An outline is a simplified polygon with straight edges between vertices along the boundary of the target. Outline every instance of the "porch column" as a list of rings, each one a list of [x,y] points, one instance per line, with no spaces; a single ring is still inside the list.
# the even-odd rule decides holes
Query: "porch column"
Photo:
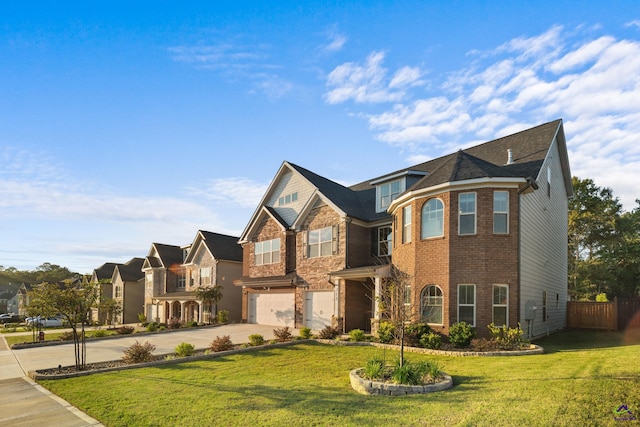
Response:
[[[379,306],[378,302],[380,301],[381,291],[381,277],[379,276],[375,276],[374,279],[374,298],[373,305],[374,303],[373,312],[373,317],[378,320],[380,319]]]
[[[169,308],[167,322],[171,319],[173,318],[173,301],[167,301]]]
[[[197,301],[198,303],[198,322],[200,323],[204,323],[203,314],[203,305],[202,301]]]
[[[181,322],[185,322],[185,303],[184,301],[180,301],[180,320]]]

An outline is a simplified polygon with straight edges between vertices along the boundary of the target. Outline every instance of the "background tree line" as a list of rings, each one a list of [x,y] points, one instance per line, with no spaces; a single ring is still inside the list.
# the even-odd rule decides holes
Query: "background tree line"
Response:
[[[574,196],[569,202],[568,235],[568,279],[570,296],[578,300],[595,300],[596,295],[606,293],[609,299],[616,297],[630,297],[640,295],[640,200],[636,199],[636,206],[629,212],[624,212],[618,198],[614,196],[611,189],[598,187],[591,179],[582,179],[572,178]]]
[[[0,284],[7,285],[10,283],[19,287],[22,283],[33,284],[37,284],[45,282],[54,283],[80,276],[78,273],[71,272],[68,268],[46,262],[41,265],[34,270],[19,270],[14,267],[5,267],[0,264]]]

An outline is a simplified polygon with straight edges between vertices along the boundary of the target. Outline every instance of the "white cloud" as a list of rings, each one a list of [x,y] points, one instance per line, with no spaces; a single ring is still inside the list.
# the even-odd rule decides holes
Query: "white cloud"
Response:
[[[215,179],[208,182],[201,186],[195,187],[191,187],[187,190],[193,195],[211,200],[219,201],[226,204],[239,206],[249,208],[254,208],[258,205],[268,186],[268,184],[258,182],[245,178],[235,177],[225,178]]]
[[[329,41],[326,45],[322,47],[322,51],[326,53],[334,53],[339,51],[343,48],[347,41],[347,37],[343,34],[339,32],[336,27],[334,27],[327,31],[326,35]]]
[[[626,27],[635,27],[640,28],[640,20],[634,20],[629,22],[624,25]]]
[[[403,149],[410,160],[435,157],[474,142],[484,141],[558,118],[563,118],[571,155],[572,171],[576,176],[593,178],[599,186],[611,186],[627,207],[631,207],[638,196],[636,186],[640,153],[640,39],[621,39],[605,34],[593,37],[593,28],[582,38],[580,28],[571,31],[555,26],[540,35],[513,39],[488,52],[473,52],[469,66],[444,76],[441,80],[421,81],[425,77],[418,71],[412,76],[409,67],[402,68],[394,76],[400,76],[392,86],[382,65],[384,54],[377,52],[372,53],[365,64],[346,63],[336,68],[329,76],[328,86],[334,88],[325,95],[331,104],[352,100],[356,102],[394,101],[394,105],[379,113],[366,116],[378,139]],[[440,88],[442,92],[430,97],[422,97],[409,103],[403,100],[420,93],[409,93],[412,81]],[[392,92],[392,88],[401,86],[407,93]]]
[[[328,75],[326,84],[330,89],[325,95],[325,100],[332,105],[352,100],[357,103],[373,103],[396,102],[402,100],[405,96],[405,91],[407,87],[419,85],[422,73],[418,68],[405,66],[399,70],[389,79],[388,70],[381,65],[385,57],[385,52],[377,51],[370,54],[363,65],[352,62],[349,62],[338,66]]]

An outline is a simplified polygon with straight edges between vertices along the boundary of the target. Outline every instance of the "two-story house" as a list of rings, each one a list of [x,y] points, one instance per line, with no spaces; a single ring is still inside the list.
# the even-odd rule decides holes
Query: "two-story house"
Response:
[[[92,283],[96,283],[98,287],[98,304],[92,309],[91,320],[104,325],[106,318],[106,314],[100,310],[100,303],[104,302],[105,300],[113,298],[113,287],[112,283],[113,275],[116,266],[122,264],[108,262],[93,270],[90,281]]]
[[[241,311],[241,290],[234,286],[232,282],[241,276],[242,266],[242,250],[238,243],[238,237],[199,230],[191,245],[177,246],[154,243],[145,260],[142,270],[145,274],[145,312],[148,320],[166,323],[173,318],[183,322],[210,322],[217,311],[226,309],[229,313],[229,321],[240,321]],[[205,287],[220,285],[222,297],[214,307],[206,307],[203,301],[199,300],[196,295],[196,290],[201,287]]]
[[[138,314],[144,311],[144,292],[145,288],[144,275],[141,269],[144,262],[144,258],[133,258],[123,264],[117,264],[114,269],[112,279],[112,298],[118,302],[122,308],[121,312],[117,317],[116,322],[125,324],[138,322]]]
[[[288,162],[282,164],[240,238],[244,253],[243,277],[235,283],[243,288],[243,321],[276,325],[307,326],[317,330],[330,323],[346,331],[356,328],[367,330],[381,317],[376,300],[389,273],[390,262],[411,279],[406,294],[406,303],[414,319],[429,322],[435,330],[447,333],[450,325],[463,320],[476,326],[482,335],[490,322],[515,326],[519,321],[531,337],[564,327],[567,292],[567,205],[572,193],[570,172],[562,121],[558,120],[347,187]]]

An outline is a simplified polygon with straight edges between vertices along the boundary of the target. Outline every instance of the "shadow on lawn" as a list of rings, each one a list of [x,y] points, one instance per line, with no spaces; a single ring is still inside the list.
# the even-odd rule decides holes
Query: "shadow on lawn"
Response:
[[[561,331],[540,339],[534,340],[534,343],[541,346],[545,349],[545,353],[554,353],[564,351],[570,351],[601,348],[608,348],[640,344],[640,328],[627,328],[627,330],[621,331],[608,331],[576,330],[574,329]]]

